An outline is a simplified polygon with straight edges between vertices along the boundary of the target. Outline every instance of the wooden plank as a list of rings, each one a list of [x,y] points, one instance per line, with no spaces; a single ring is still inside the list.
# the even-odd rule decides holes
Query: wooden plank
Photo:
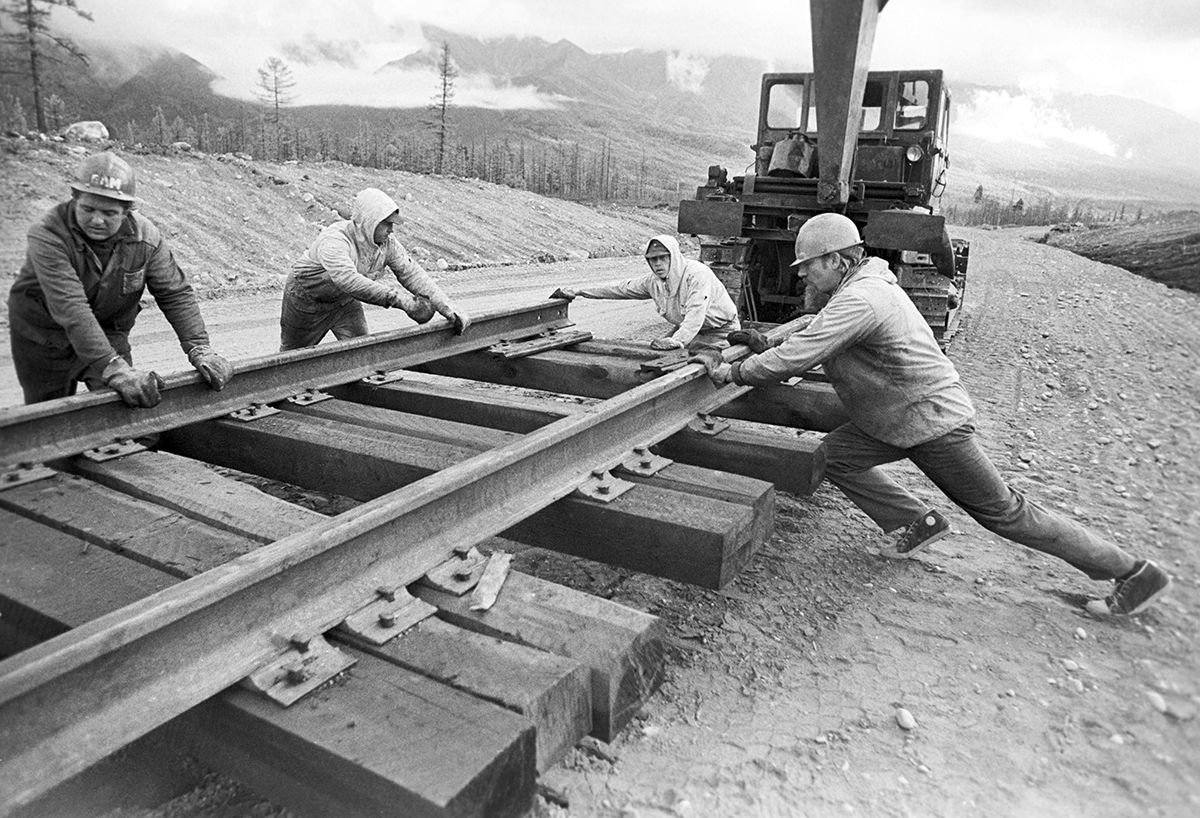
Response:
[[[230,420],[207,421],[181,432],[164,433],[161,445],[180,454],[206,457],[225,466],[271,478],[290,480],[308,489],[337,492],[359,500],[370,500],[434,471],[433,466],[446,467],[475,453],[463,446],[438,448],[441,444],[386,430],[387,410],[348,406],[339,400],[325,402],[245,424]],[[764,509],[738,505],[655,485],[652,479],[607,504],[580,497],[566,497],[504,532],[504,537],[714,589],[731,580],[762,542]],[[329,460],[311,453],[311,446],[329,453]],[[448,459],[438,464],[431,462],[438,456]],[[365,417],[370,419],[366,427],[357,424]],[[322,413],[309,419],[300,413]],[[329,419],[343,416],[345,424]]]
[[[783,434],[734,426],[716,435],[706,435],[692,429],[684,429],[660,443],[653,450],[660,455],[692,465],[731,472],[772,483],[777,489],[803,496],[812,495],[823,478],[823,470],[816,456],[822,437],[814,434]]]
[[[522,714],[536,725],[537,771],[543,772],[556,764],[592,728],[590,670],[579,662],[535,648],[466,630],[434,617],[382,646],[371,646],[349,639],[357,647],[401,666]]]
[[[606,399],[638,386],[655,376],[640,370],[641,361],[570,351],[553,351],[519,359],[507,361],[475,352],[428,362],[414,368],[421,372],[515,386],[561,392],[573,395]],[[792,384],[759,386],[717,410],[715,414],[757,422],[818,431],[830,431],[849,419],[830,384],[800,380]]]
[[[179,454],[316,490],[327,491],[365,501],[409,484],[477,454],[477,449],[450,445],[408,435],[394,434],[289,411],[247,423],[227,419],[213,420],[163,433],[159,448]]]
[[[547,396],[541,399],[511,393],[492,384],[437,376],[424,376],[432,378],[433,382],[407,380],[383,385],[349,384],[330,391],[347,400],[378,407],[512,432],[527,433],[574,413],[582,411],[594,401],[590,399],[578,404],[574,399]]]
[[[308,417],[320,418],[382,432],[395,433],[469,450],[471,454],[505,445],[518,438],[519,434],[475,425],[363,405],[337,399],[333,399],[306,406],[283,405],[286,409]],[[451,451],[446,457],[455,457]]]
[[[358,653],[358,664],[336,684],[317,691],[297,706],[282,710],[274,703],[243,690],[231,689],[217,701],[195,708],[193,742],[205,759],[252,783],[256,791],[306,816],[374,818],[383,815],[489,818],[526,815],[532,809],[536,780],[534,726],[520,715],[364,653]]]
[[[468,598],[438,591],[418,583],[411,588],[416,595],[438,606],[442,619],[486,635],[521,643],[582,662],[592,673],[592,735],[609,742],[622,730],[662,680],[664,669],[662,624],[658,618],[605,600],[517,572],[510,575],[494,606],[487,612],[470,611]]]
[[[0,492],[0,507],[72,535],[101,548],[105,548],[181,578],[191,576],[254,550],[256,544],[247,539],[187,518],[180,514],[128,496],[76,476],[60,474],[53,477]]]
[[[172,722],[174,734],[200,752],[205,761],[223,767],[257,791],[307,815],[377,815],[405,803],[414,815],[520,815],[531,806],[535,765],[533,725],[499,707],[423,680],[413,681],[411,672],[373,660],[349,674],[359,681],[351,693],[347,683],[332,685],[312,700],[286,710],[247,691],[233,689]],[[0,514],[4,526],[6,567],[0,574],[0,607],[11,600],[39,613],[40,636],[46,638],[115,610],[177,581],[172,576],[115,554],[76,538],[6,511]],[[336,729],[330,713],[341,726],[353,721],[372,728],[370,736]],[[415,753],[413,738],[422,733],[437,732],[436,740]],[[63,576],[80,577],[89,583],[81,594],[78,583],[64,583]],[[102,525],[91,533],[94,538],[117,536]],[[70,477],[72,492],[83,491],[87,481]],[[386,720],[396,733],[373,729]]]
[[[637,341],[625,339],[594,339],[580,344],[573,348],[576,351],[587,354],[606,355],[628,358],[651,360],[664,354],[660,351],[651,349],[648,341]]]
[[[547,769],[591,729],[590,676],[581,664],[546,652],[485,637],[442,622],[428,620],[381,647],[370,646],[367,642],[337,635],[338,640],[527,716],[536,725],[538,770]],[[293,505],[257,490],[240,494],[238,505],[222,509],[207,507],[238,491],[232,484],[241,485],[192,460],[163,452],[145,452],[121,459],[92,465],[91,476],[105,481],[116,477],[146,499],[155,500],[158,494],[170,499],[183,492],[197,469],[210,480],[210,489],[198,497],[190,510],[202,520],[220,515],[232,531],[260,532],[274,541],[326,518],[322,514]]]
[[[364,384],[348,386],[338,391],[345,399],[402,412],[445,418],[461,423],[515,432],[528,432],[571,414],[585,411],[590,399],[582,402],[551,393],[519,394],[501,390],[491,384],[425,375],[436,382],[424,383],[413,380],[373,387]],[[656,446],[655,451],[680,462],[721,470],[773,483],[777,489],[805,496],[814,492],[823,475],[814,457],[821,438],[816,435],[799,435],[774,427],[749,427],[739,426],[716,435],[705,435],[689,429],[682,430]]]
[[[0,530],[4,531],[3,546],[0,550],[3,568],[0,572],[0,618],[16,632],[23,632],[37,642],[50,638],[69,628],[174,584],[176,580],[161,571],[120,556],[79,537],[6,510],[0,511]],[[11,654],[13,645],[2,645],[0,649]]]
[[[578,497],[567,503],[561,501],[503,532],[501,536],[524,543],[715,590],[730,582],[763,542],[761,513],[750,507],[642,483],[609,503]]]
[[[226,478],[199,461],[160,451],[148,451],[100,463],[81,457],[65,461],[70,470],[95,482],[134,497],[147,500],[218,528],[264,543],[273,541],[324,518],[320,514],[269,495],[245,483]],[[245,509],[256,509],[259,513],[247,514]]]

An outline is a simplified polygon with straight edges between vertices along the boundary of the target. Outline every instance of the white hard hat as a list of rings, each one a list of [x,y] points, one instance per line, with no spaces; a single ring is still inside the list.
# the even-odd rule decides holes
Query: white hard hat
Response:
[[[88,193],[127,203],[135,201],[135,174],[129,164],[112,152],[103,152],[88,157],[82,161],[77,171],[75,181],[69,186],[78,193]]]
[[[807,220],[798,230],[795,242],[795,253],[796,259],[792,267],[823,255],[856,246],[863,242],[856,226],[849,218],[841,214],[829,212],[816,215]]]

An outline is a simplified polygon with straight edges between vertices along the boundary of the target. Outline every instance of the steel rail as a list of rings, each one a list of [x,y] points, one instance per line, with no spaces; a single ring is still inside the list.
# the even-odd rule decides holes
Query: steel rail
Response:
[[[225,415],[252,404],[276,402],[309,388],[320,389],[350,382],[381,370],[392,370],[487,347],[503,339],[570,325],[566,301],[554,300],[533,306],[499,310],[476,316],[467,334],[455,337],[445,321],[366,336],[338,343],[236,361],[235,378],[219,393],[209,389],[198,373],[186,372],[167,375],[160,405],[147,409],[126,407],[114,391],[102,390],[33,405],[0,409],[0,464],[34,463],[75,454],[119,440],[139,437]]]
[[[377,588],[406,586],[452,554],[456,545],[478,542],[500,532],[571,492],[597,468],[616,466],[634,445],[655,443],[680,429],[696,416],[742,394],[747,388],[730,385],[715,390],[699,364],[690,364],[642,386],[531,433],[502,448],[494,449],[160,592],[0,662],[0,813],[25,804],[105,756],[241,679],[306,636],[322,633],[374,598]]]

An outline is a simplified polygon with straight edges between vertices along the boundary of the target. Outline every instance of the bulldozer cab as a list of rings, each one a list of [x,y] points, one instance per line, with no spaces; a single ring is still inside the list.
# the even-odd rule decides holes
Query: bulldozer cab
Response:
[[[890,202],[899,199],[910,205],[927,206],[942,193],[948,158],[948,126],[950,95],[940,71],[869,72],[859,113],[859,132],[851,181],[864,183],[857,206],[872,209],[867,201],[871,187]],[[755,172],[759,175],[816,178],[817,172],[816,156],[821,144],[816,102],[819,88],[812,74],[764,74],[757,136]]]

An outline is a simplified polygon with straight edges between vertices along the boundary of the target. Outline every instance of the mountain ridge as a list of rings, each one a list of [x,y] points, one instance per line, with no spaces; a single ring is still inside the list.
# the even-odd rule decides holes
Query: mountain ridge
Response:
[[[735,176],[751,163],[760,76],[769,67],[765,62],[741,57],[696,58],[670,51],[631,51],[593,54],[564,39],[552,43],[533,36],[484,40],[426,26],[429,45],[371,70],[432,70],[444,42],[461,76],[486,76],[498,85],[528,86],[557,103],[542,110],[453,107],[454,133],[465,140],[507,140],[553,147],[572,143],[610,152],[625,168],[654,175],[663,191],[702,183],[709,164],[723,164]],[[951,136],[953,158],[948,201],[967,204],[978,187],[1009,190],[1011,194],[1166,208],[1200,206],[1200,173],[1188,161],[1200,148],[1200,125],[1151,103],[1121,97],[1062,94],[1037,98],[1016,88],[966,83],[949,78],[954,94]],[[58,81],[77,92],[73,108],[85,117],[103,120],[117,136],[130,120],[145,125],[160,109],[167,120],[204,117],[252,123],[262,110],[254,104],[213,93],[218,74],[182,52],[147,43],[117,59],[102,41],[85,41],[100,68],[80,82]],[[383,133],[418,134],[427,115],[424,108],[373,108],[366,106],[297,105],[287,110],[296,127],[325,128],[348,137],[368,126]]]

